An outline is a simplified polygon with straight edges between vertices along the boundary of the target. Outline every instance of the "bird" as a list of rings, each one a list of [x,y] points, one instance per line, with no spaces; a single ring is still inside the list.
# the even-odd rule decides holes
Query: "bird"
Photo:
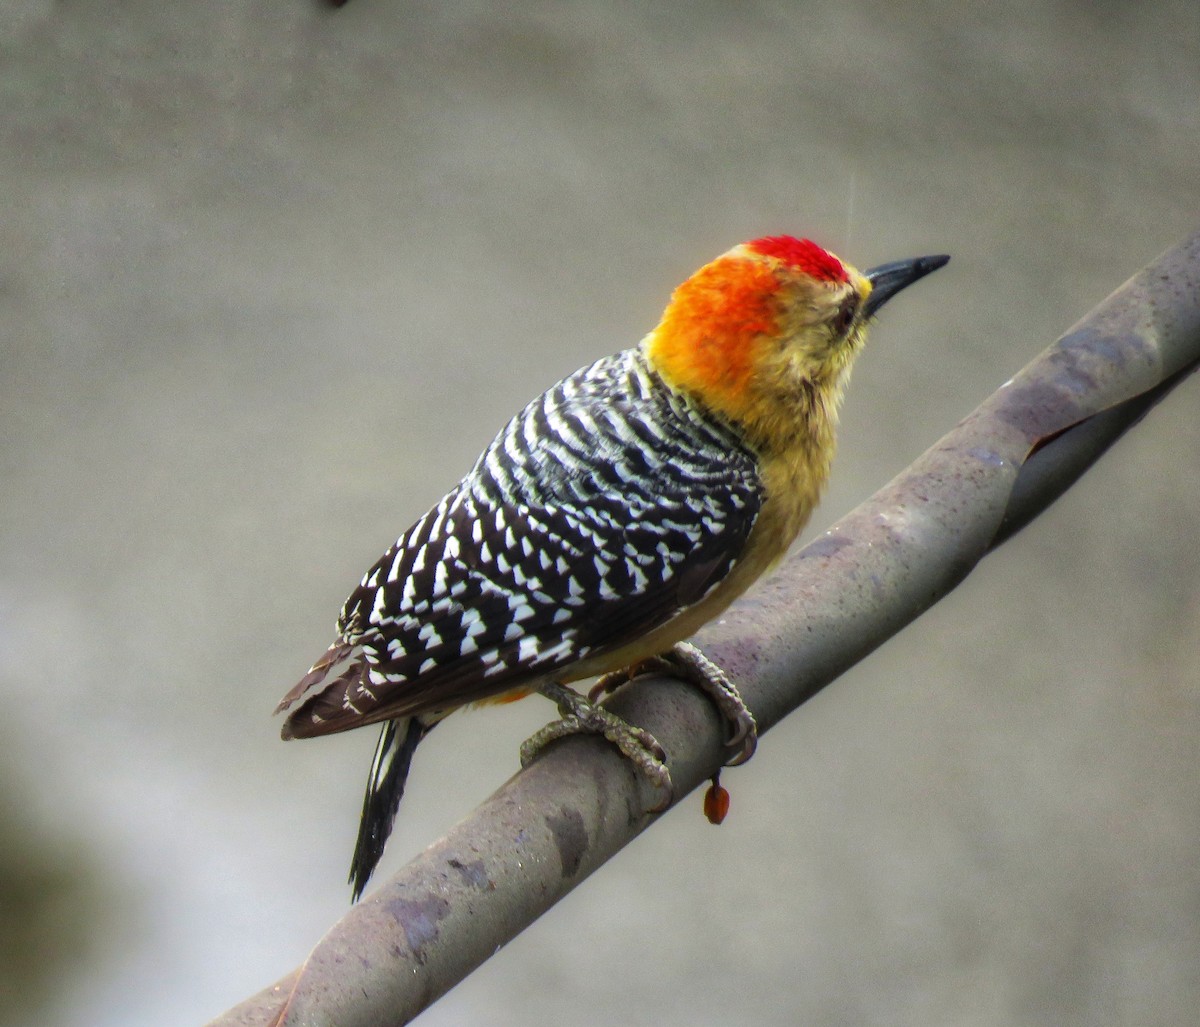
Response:
[[[753,754],[757,729],[734,684],[687,639],[779,561],[807,522],[829,478],[841,399],[872,319],[889,298],[948,262],[946,254],[890,262],[862,272],[809,239],[774,234],[739,244],[703,266],[674,290],[659,322],[636,346],[598,360],[558,382],[507,422],[458,484],[404,533],[363,576],[340,611],[334,642],[281,701],[283,739],[320,736],[372,724],[382,724],[368,780],[349,878],[355,902],[361,897],[391,833],[415,750],[438,722],[458,708],[542,694],[556,703],[562,716],[523,744],[520,757],[526,765],[553,739],[579,731],[601,733],[671,797],[667,755],[656,740],[569,686],[601,674],[601,690],[654,661],[705,688],[729,723],[730,765]]]

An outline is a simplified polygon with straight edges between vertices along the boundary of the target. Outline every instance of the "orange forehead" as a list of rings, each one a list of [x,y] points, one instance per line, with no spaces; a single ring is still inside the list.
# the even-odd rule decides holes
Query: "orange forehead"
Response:
[[[769,264],[727,254],[702,268],[677,288],[654,336],[651,358],[669,377],[684,385],[715,388],[735,394],[743,389],[753,371],[755,341],[765,335],[775,335],[779,327],[781,282]]]

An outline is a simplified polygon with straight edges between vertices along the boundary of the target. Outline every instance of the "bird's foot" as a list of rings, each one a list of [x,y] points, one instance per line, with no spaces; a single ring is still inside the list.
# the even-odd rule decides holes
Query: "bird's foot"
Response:
[[[663,654],[640,661],[625,669],[602,676],[588,694],[593,702],[635,677],[648,673],[664,673],[691,683],[711,698],[729,727],[730,733],[724,744],[729,748],[738,750],[726,761],[726,766],[737,766],[749,760],[756,750],[758,735],[756,720],[743,701],[737,688],[719,666],[709,659],[692,643],[681,642]]]
[[[562,718],[543,727],[522,744],[520,752],[522,766],[529,766],[549,743],[569,735],[584,733],[601,735],[615,745],[626,758],[630,760],[641,773],[664,793],[664,799],[652,812],[666,810],[673,798],[673,788],[669,770],[665,762],[668,755],[652,734],[628,723],[610,711],[598,706],[570,688],[553,682],[547,682],[537,687],[539,692],[556,703]]]

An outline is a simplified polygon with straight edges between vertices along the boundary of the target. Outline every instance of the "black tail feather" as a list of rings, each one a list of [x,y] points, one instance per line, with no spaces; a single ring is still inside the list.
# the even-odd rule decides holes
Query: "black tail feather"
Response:
[[[418,716],[385,722],[381,732],[365,793],[359,831],[350,869],[349,882],[353,887],[353,901],[358,901],[381,857],[403,795],[414,750],[433,726],[422,723]]]

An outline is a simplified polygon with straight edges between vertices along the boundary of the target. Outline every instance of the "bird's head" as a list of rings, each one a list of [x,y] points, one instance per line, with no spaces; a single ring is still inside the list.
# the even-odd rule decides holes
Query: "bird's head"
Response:
[[[948,256],[936,256],[900,261],[861,272],[809,240],[773,235],[741,244],[700,269],[676,289],[662,319],[642,344],[649,363],[666,381],[745,430],[759,445],[770,446],[797,431],[799,407],[831,427],[853,362],[865,341],[868,322],[889,297],[948,262]]]

